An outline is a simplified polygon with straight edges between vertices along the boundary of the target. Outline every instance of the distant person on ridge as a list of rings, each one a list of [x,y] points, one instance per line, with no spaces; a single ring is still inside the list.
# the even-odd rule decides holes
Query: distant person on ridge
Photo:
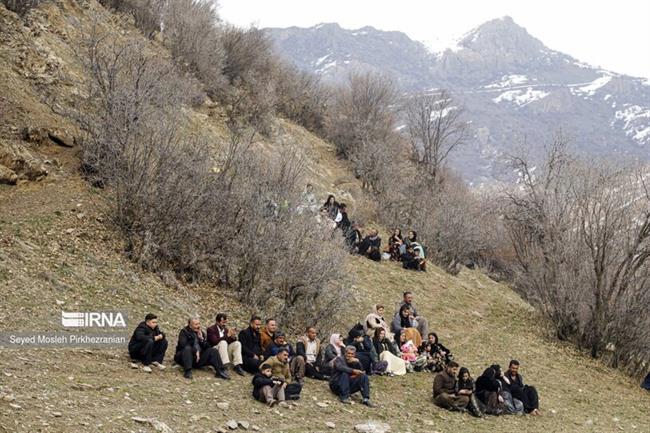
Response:
[[[437,374],[434,379],[433,386],[433,393],[434,403],[438,406],[442,408],[454,411],[465,411],[470,401],[470,397],[466,395],[457,395],[457,378],[459,366],[456,362],[452,361],[447,366],[446,370]]]
[[[345,241],[350,253],[354,254],[358,253],[358,249],[362,240],[362,236],[359,223],[353,222],[351,227],[345,235]]]
[[[341,216],[340,220],[337,223],[337,228],[341,229],[342,233],[344,237],[346,236],[351,227],[351,223],[348,217],[347,208],[346,204],[342,203],[339,206],[339,212]]]
[[[345,404],[351,404],[350,395],[356,392],[360,392],[363,398],[362,403],[370,407],[374,407],[370,400],[370,385],[368,375],[364,372],[363,367],[356,357],[356,350],[354,346],[347,346],[343,355],[336,357],[333,362],[332,373],[329,384],[331,391],[338,396],[341,402]]]
[[[232,364],[236,373],[240,375],[245,375],[244,371],[242,367],[243,362],[242,357],[241,343],[237,340],[236,329],[227,327],[227,315],[220,313],[216,315],[215,324],[207,329],[207,337],[211,346],[216,347],[219,353],[221,360],[224,365]]]
[[[261,334],[260,336],[261,319],[257,316],[253,316],[250,320],[248,328],[240,331],[238,339],[241,344],[243,363],[243,368],[250,373],[255,374],[259,371],[259,367],[263,360],[263,351],[261,345]]]
[[[165,369],[163,362],[168,345],[165,335],[160,329],[158,325],[158,319],[156,315],[152,313],[148,313],[145,317],[144,321],[139,323],[134,332],[128,344],[128,349],[131,359],[143,362],[143,371],[150,373],[152,371],[150,365],[154,365],[161,370]]]
[[[210,346],[206,335],[201,328],[200,322],[198,318],[194,317],[188,320],[188,325],[180,331],[174,359],[177,364],[181,365],[184,371],[184,377],[188,379],[192,379],[192,369],[207,366],[212,366],[215,370],[215,376],[224,379],[230,379],[219,356],[217,349]]]

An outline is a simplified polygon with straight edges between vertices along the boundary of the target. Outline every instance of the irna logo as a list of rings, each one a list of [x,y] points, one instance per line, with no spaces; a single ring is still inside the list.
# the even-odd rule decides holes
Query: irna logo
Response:
[[[120,312],[65,312],[61,311],[61,322],[64,327],[75,327],[98,328],[126,328],[126,313]]]

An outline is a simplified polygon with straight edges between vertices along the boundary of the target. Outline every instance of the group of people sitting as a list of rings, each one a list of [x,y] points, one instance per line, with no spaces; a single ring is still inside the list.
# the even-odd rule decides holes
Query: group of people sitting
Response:
[[[459,368],[450,350],[441,343],[436,333],[428,331],[428,321],[418,314],[411,292],[405,292],[390,323],[384,318],[385,307],[377,304],[364,321],[351,328],[345,337],[336,333],[330,336],[328,344],[322,344],[315,327],[307,327],[304,334],[297,339],[294,348],[273,318],[266,319],[265,324],[258,315],[251,318],[247,328],[239,331],[228,326],[228,316],[222,313],[216,314],[215,323],[204,331],[197,316],[190,318],[184,328],[180,330],[173,360],[182,369],[185,378],[192,379],[192,369],[212,366],[218,378],[229,380],[228,365],[238,375],[254,374],[252,397],[270,406],[285,405],[286,400],[299,399],[306,378],[328,381],[330,390],[345,404],[351,404],[351,394],[360,393],[362,403],[370,407],[374,406],[370,399],[370,375],[398,376],[413,372],[430,372],[436,374],[433,385],[433,398],[436,405],[446,409],[469,412],[475,416],[523,413],[539,414],[537,393],[534,387],[526,385],[518,372],[519,364],[516,360],[511,361],[507,373],[502,373],[499,365],[492,365],[474,382],[466,368]],[[165,369],[163,362],[168,345],[165,334],[159,329],[157,316],[150,313],[135,329],[128,346],[129,355],[133,360],[142,362],[144,371],[152,373],[152,366],[161,370]]]
[[[406,237],[402,236],[401,229],[396,228],[389,239],[387,249],[382,250],[381,239],[377,230],[373,228],[369,229],[367,235],[363,236],[360,225],[356,222],[351,222],[348,215],[346,204],[337,202],[334,195],[329,195],[320,209],[319,221],[329,222],[330,228],[340,230],[351,253],[364,256],[374,261],[389,260],[401,262],[404,269],[409,269],[421,271],[426,271],[425,249],[417,240],[417,233],[411,229]],[[314,198],[311,192],[311,185],[308,185],[308,196]],[[305,210],[311,207],[304,205]]]

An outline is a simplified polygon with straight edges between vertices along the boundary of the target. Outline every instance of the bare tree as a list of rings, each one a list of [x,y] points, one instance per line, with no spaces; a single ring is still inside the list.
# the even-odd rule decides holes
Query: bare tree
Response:
[[[440,179],[439,175],[451,152],[464,143],[469,133],[468,123],[463,120],[464,108],[455,105],[450,93],[445,90],[435,93],[423,93],[410,98],[405,105],[406,121],[406,128],[412,150],[413,160],[424,169],[434,183]]]
[[[569,155],[564,140],[560,138],[550,147],[545,163],[533,167],[525,158],[513,158],[514,166],[520,173],[519,188],[506,193],[507,208],[505,216],[516,257],[517,284],[555,323],[559,338],[570,338],[587,347],[593,357],[607,355],[612,365],[639,365],[650,358],[650,321],[647,311],[650,306],[650,295],[647,288],[650,277],[650,200],[647,187],[647,174],[630,165],[599,161],[584,161]]]

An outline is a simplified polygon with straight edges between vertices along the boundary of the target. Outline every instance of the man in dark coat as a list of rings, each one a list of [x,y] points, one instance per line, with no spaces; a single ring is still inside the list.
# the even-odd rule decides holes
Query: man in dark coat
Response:
[[[537,390],[532,386],[524,384],[522,376],[518,373],[520,365],[519,361],[515,360],[510,360],[508,371],[507,371],[501,380],[505,383],[514,399],[520,400],[523,404],[525,412],[532,415],[541,415],[539,408],[539,400]]]
[[[192,368],[200,368],[209,365],[214,368],[216,377],[226,379],[230,379],[222,363],[216,348],[210,346],[206,334],[201,328],[200,322],[198,318],[189,318],[187,326],[180,331],[174,359],[176,363],[182,366],[184,371],[184,377],[188,379],[192,379]]]
[[[131,359],[143,362],[143,370],[147,372],[151,372],[150,364],[162,370],[166,369],[163,364],[164,356],[168,346],[168,343],[163,332],[159,329],[157,316],[153,313],[149,313],[145,316],[145,320],[137,326],[128,344],[128,348]]]
[[[360,362],[355,356],[356,352],[355,346],[347,346],[345,350],[345,354],[335,358],[333,362],[332,374],[329,381],[330,390],[339,397],[341,402],[345,404],[351,404],[350,395],[356,392],[361,392],[363,404],[373,408],[375,406],[370,400],[370,387],[368,375],[366,375]]]
[[[256,374],[264,358],[261,343],[260,329],[261,327],[261,318],[257,316],[253,316],[249,323],[249,327],[239,332],[238,340],[241,344],[241,348],[243,361],[243,369],[252,374]]]
[[[361,242],[359,246],[359,254],[364,255],[370,259],[376,261],[381,261],[381,239],[378,235],[378,231],[375,229],[371,229],[370,234],[364,238]]]

